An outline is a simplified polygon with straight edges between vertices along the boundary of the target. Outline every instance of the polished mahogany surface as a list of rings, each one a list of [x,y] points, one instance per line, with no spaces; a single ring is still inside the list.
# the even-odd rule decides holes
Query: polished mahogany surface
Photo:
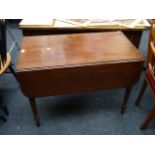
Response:
[[[119,62],[135,62],[143,59],[142,55],[128,39],[122,33],[118,31],[119,32],[112,32],[92,33],[78,34],[58,35],[38,36],[24,37],[22,47],[20,52],[19,59],[17,66],[17,72],[24,70],[36,70],[52,68],[59,68],[88,65],[97,64],[103,64]]]
[[[24,37],[22,48],[20,52],[19,59],[17,66],[17,76],[24,94],[30,97],[39,97],[44,96],[57,95],[69,93],[74,93],[94,91],[106,89],[123,88],[129,88],[133,86],[138,80],[142,69],[144,60],[143,56],[135,47],[126,37],[123,33],[119,32],[104,32],[100,33],[96,33],[92,34],[88,33],[82,34],[58,35],[46,36],[42,36]]]

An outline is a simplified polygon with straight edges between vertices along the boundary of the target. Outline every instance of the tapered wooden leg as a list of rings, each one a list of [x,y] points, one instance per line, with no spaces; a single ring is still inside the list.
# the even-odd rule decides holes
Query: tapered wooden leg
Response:
[[[121,107],[121,113],[123,114],[125,111],[127,106],[128,100],[129,99],[132,88],[133,87],[129,87],[127,88],[126,89],[125,94],[122,106]]]
[[[145,79],[144,82],[142,86],[141,90],[136,100],[135,105],[139,106],[140,104],[140,102],[145,91],[147,86],[147,83]]]
[[[40,125],[39,117],[37,108],[35,98],[29,98],[30,103],[32,111],[34,116],[34,120],[35,120],[37,126],[39,127]]]
[[[153,119],[155,118],[155,104],[154,106],[149,114],[144,121],[140,127],[140,129],[145,129],[152,120]]]

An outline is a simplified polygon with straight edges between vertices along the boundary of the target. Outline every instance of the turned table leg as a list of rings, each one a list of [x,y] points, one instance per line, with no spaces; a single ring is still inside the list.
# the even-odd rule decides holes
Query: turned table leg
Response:
[[[35,121],[37,126],[39,127],[40,125],[39,117],[37,108],[35,98],[29,98],[30,103],[33,114],[34,118]]]
[[[125,94],[122,106],[121,107],[121,113],[123,114],[125,112],[129,98],[131,93],[132,87],[127,87],[129,88],[126,88]]]

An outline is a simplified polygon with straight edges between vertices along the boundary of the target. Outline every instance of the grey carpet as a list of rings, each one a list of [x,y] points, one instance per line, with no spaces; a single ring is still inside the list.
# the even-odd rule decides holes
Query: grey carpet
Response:
[[[41,125],[40,129],[35,126],[28,100],[22,93],[18,83],[12,75],[13,74],[6,74],[0,77],[0,96],[6,104],[10,112],[10,116],[6,118],[9,120],[6,122],[0,121],[0,134],[55,134],[101,134],[105,135],[106,134],[110,135],[117,134],[128,134],[126,135],[133,134],[155,134],[155,120],[150,124],[147,130],[143,131],[139,130],[139,126],[143,120],[150,110],[153,103],[150,91],[147,89],[144,96],[139,108],[134,105],[135,100],[144,79],[145,72],[143,72],[140,80],[134,87],[131,95],[126,113],[123,115],[120,114],[120,108],[124,94],[124,89],[112,90],[79,94],[66,95],[62,96],[55,96],[40,98],[37,99],[39,112],[41,121]],[[22,35],[21,31],[16,24],[11,23],[8,28],[15,37],[20,45],[22,40]],[[146,49],[146,44],[148,37],[148,32],[144,32],[143,37],[140,48],[142,52],[146,55],[147,47]],[[12,62],[16,64],[18,57],[18,49],[14,48],[13,52],[11,53],[12,57]],[[8,48],[10,47],[13,41],[8,32]]]

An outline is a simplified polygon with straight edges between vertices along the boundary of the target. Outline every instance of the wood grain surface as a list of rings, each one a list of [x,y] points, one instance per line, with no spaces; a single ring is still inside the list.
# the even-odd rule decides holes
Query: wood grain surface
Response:
[[[17,66],[17,72],[23,70],[36,70],[44,68],[44,69],[49,68],[60,68],[94,64],[103,64],[119,62],[133,62],[143,60],[143,56],[126,37],[122,33],[118,31],[119,32],[113,32],[93,33],[62,35],[40,36],[24,37],[22,47],[20,52],[19,59]]]
[[[17,76],[20,82],[24,94],[30,97],[36,97],[52,95],[57,95],[69,93],[73,93],[93,91],[106,89],[123,88],[131,87],[133,85],[138,81],[140,75],[144,60],[143,56],[127,38],[120,32],[103,32],[105,33],[83,34],[59,35],[46,36],[26,37],[23,39],[22,52],[20,52],[19,59],[17,66]]]

